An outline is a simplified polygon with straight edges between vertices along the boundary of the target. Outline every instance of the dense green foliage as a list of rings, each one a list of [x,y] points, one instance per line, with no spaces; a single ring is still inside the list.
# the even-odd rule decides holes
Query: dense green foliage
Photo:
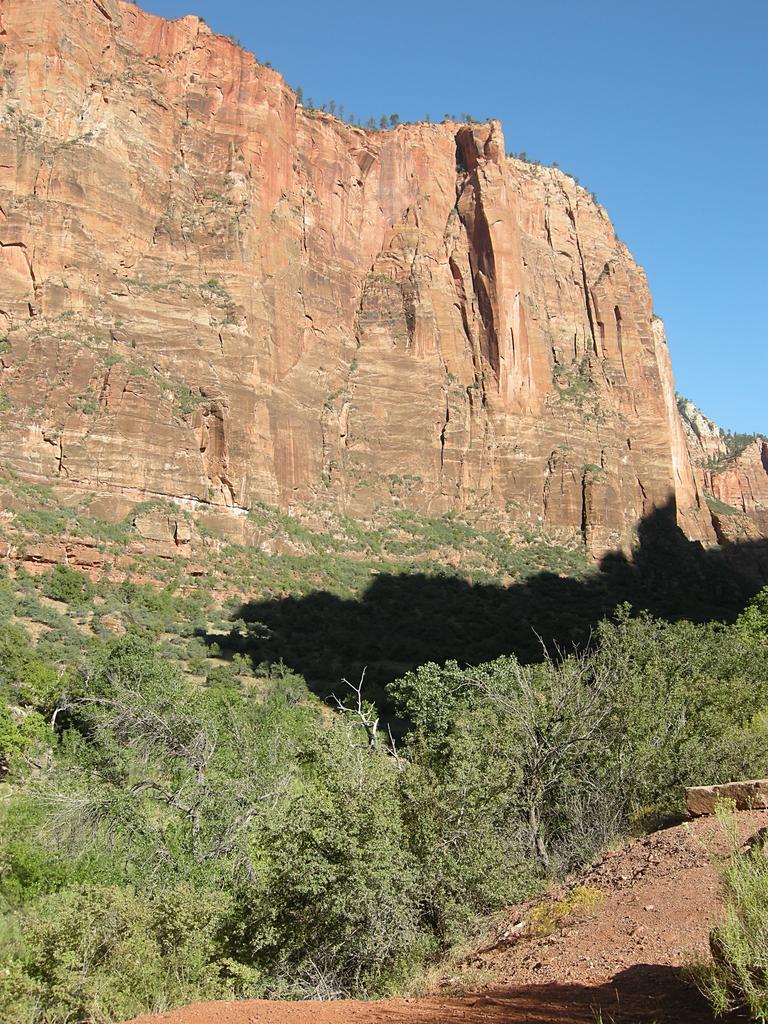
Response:
[[[730,806],[725,802],[718,812],[730,836],[730,857],[723,871],[726,908],[724,917],[712,932],[710,943],[713,957],[694,966],[694,977],[718,1015],[737,1009],[747,1012],[756,1021],[768,1020],[768,843],[763,833],[758,833],[747,850],[741,846]],[[737,621],[735,628],[743,640],[764,655],[768,641],[768,588],[764,588],[749,604]],[[743,734],[747,765],[761,775],[768,774],[766,766],[768,746],[768,708],[756,717]]]
[[[763,712],[768,706],[768,671],[765,642],[747,642],[738,628],[715,625],[671,624],[643,615],[633,619],[624,608],[613,622],[599,625],[592,654],[525,666],[508,657],[474,668],[425,666],[392,686],[406,697],[404,709],[417,726],[406,739],[406,750],[413,742],[435,744],[446,727],[453,736],[458,722],[467,721],[480,731],[476,761],[490,754],[489,737],[503,735],[506,770],[512,756],[519,775],[516,828],[530,854],[546,865],[570,868],[587,859],[596,848],[631,825],[673,810],[683,788],[705,778],[730,778],[768,770],[768,750]],[[510,799],[511,778],[504,782],[505,799]],[[492,727],[482,718],[492,713]],[[437,763],[445,763],[443,748]]]
[[[750,1020],[761,1021],[768,1019],[768,840],[759,834],[746,852],[740,845],[729,809],[723,807],[720,813],[731,835],[731,856],[723,872],[726,906],[725,915],[712,931],[710,943],[713,956],[711,960],[695,964],[693,976],[719,1016],[736,1009],[748,1012]]]
[[[766,587],[752,599],[737,620],[736,625],[737,630],[745,640],[760,643],[768,639],[768,587]]]
[[[750,445],[760,438],[761,434],[749,433],[741,433],[727,430],[723,432],[723,438],[729,458],[735,458],[745,450]]]
[[[408,729],[396,746],[357,687],[340,688],[335,712],[311,695],[299,677],[278,665],[254,674],[225,664],[203,676],[186,673],[158,637],[156,623],[172,613],[191,623],[203,607],[194,598],[126,583],[115,593],[136,620],[127,634],[74,642],[30,637],[6,615],[0,642],[0,957],[0,1019],[9,1024],[106,1022],[200,998],[386,993],[406,986],[427,960],[448,949],[478,917],[532,893],[550,877],[581,864],[610,839],[679,808],[683,786],[768,771],[766,637],[759,598],[735,626],[671,624],[624,610],[598,628],[589,654],[551,657],[527,666],[508,656],[474,667],[427,664],[390,683],[388,697]],[[78,607],[84,587],[68,573],[52,575],[58,602]]]
[[[45,596],[51,599],[63,602],[75,608],[80,608],[86,606],[92,601],[95,594],[95,588],[88,577],[80,572],[62,564],[58,564],[44,576],[42,590]]]

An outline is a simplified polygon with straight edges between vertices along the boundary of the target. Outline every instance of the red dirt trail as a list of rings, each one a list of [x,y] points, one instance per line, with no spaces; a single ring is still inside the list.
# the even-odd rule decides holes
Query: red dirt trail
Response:
[[[721,906],[716,860],[726,850],[721,827],[713,818],[702,818],[640,838],[606,855],[573,883],[601,891],[603,901],[594,909],[577,914],[552,935],[539,938],[501,939],[469,959],[465,966],[484,970],[493,980],[489,988],[466,995],[364,1002],[345,1000],[322,1002],[235,1001],[196,1004],[152,1017],[141,1017],[127,1024],[417,1024],[596,1024],[602,1019],[603,1024],[713,1024],[714,1019],[701,997],[684,979],[682,966],[691,955],[707,951],[709,929]],[[738,814],[739,835],[743,840],[768,825],[768,811]],[[525,908],[511,908],[501,935],[524,916]],[[570,888],[564,885],[552,898],[561,898]],[[445,982],[455,988],[460,976]]]

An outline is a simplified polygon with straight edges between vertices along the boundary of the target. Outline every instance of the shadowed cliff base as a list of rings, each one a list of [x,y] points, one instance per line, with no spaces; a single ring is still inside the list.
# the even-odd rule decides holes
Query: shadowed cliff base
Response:
[[[281,662],[302,675],[313,691],[324,697],[337,688],[341,679],[358,680],[365,668],[367,696],[383,703],[385,685],[421,663],[455,660],[462,665],[483,663],[504,654],[515,654],[523,663],[541,660],[545,645],[548,649],[581,647],[588,643],[594,626],[623,602],[669,620],[688,619],[693,621],[732,620],[768,578],[768,542],[760,541],[709,549],[687,539],[676,524],[674,502],[657,509],[640,523],[632,560],[617,552],[606,555],[592,577],[577,580],[545,571],[511,586],[472,583],[452,575],[376,574],[360,599],[343,598],[323,590],[305,596],[245,602],[232,613],[239,622],[227,635],[202,634],[208,644],[218,644],[224,656],[247,655],[254,664]]]

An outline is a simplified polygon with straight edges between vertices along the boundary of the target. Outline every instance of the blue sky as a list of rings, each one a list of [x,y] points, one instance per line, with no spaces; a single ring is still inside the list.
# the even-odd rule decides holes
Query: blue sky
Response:
[[[595,192],[649,278],[657,311],[666,321],[678,389],[724,427],[742,431],[768,431],[768,411],[764,397],[768,383],[768,58],[768,0],[581,1],[491,0],[475,5],[453,0],[391,0],[383,5],[335,1],[279,3],[236,0],[140,0],[140,6],[169,18],[198,13],[216,31],[234,36],[318,103],[331,98],[364,119],[396,112],[404,121],[467,112],[478,118],[497,117],[503,121],[507,147],[548,163],[555,161]]]

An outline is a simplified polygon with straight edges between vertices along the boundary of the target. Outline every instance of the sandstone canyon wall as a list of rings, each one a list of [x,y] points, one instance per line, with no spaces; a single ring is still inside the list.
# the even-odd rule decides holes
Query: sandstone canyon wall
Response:
[[[565,173],[507,158],[501,125],[417,124],[380,132],[361,130],[301,107],[281,76],[192,16],[170,23],[117,0],[0,0],[0,336],[0,463],[27,477],[136,498],[160,495],[239,510],[261,501],[283,507],[325,501],[352,515],[366,515],[383,502],[401,502],[423,511],[486,514],[563,539],[582,538],[593,554],[630,546],[637,520],[674,498],[679,523],[690,538],[715,541],[711,520],[693,471],[675,401],[667,344],[642,270],[616,236],[604,210]]]

